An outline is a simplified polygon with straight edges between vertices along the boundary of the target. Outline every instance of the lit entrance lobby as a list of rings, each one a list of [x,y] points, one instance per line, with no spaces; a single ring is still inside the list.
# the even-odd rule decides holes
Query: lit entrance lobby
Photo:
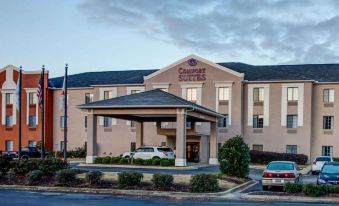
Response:
[[[86,163],[93,163],[96,157],[99,156],[97,147],[98,143],[97,133],[98,117],[108,117],[127,120],[136,122],[136,147],[144,146],[144,138],[158,138],[156,137],[144,137],[145,123],[155,122],[157,133],[166,137],[168,145],[173,145],[176,155],[175,166],[186,166],[188,160],[194,162],[198,161],[207,162],[210,164],[217,164],[217,123],[219,118],[223,118],[223,115],[209,109],[196,104],[169,93],[157,89],[140,93],[94,102],[88,104],[80,105],[79,108],[87,112],[87,152]],[[194,127],[195,123],[203,124],[207,126],[210,132],[207,134],[200,134],[198,130]],[[165,123],[175,124],[174,128],[167,128]]]

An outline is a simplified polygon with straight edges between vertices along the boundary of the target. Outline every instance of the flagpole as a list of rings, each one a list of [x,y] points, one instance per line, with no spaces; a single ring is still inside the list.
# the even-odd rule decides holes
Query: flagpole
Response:
[[[68,94],[67,87],[67,78],[68,68],[68,64],[66,64],[65,67],[65,83],[64,100],[64,161],[67,162],[67,128],[68,130],[67,125],[67,100],[68,102],[67,98]]]
[[[18,99],[17,106],[19,107],[15,108],[15,109],[19,108],[19,112],[18,131],[18,158],[20,161],[22,148],[21,134],[22,136],[21,129],[22,125],[21,118],[21,100],[22,82],[22,66],[20,66],[19,74],[19,78],[18,85],[19,83]]]
[[[41,159],[44,159],[45,155],[45,146],[44,135],[45,117],[44,106],[45,108],[44,102],[45,104],[44,97],[45,89],[44,85],[45,81],[44,83],[45,66],[43,64],[42,67],[42,72],[41,81],[42,79],[41,86],[41,124],[42,122],[41,127]]]

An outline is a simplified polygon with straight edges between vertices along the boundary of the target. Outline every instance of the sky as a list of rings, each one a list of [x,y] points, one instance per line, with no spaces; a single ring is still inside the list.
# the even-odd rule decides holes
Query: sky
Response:
[[[339,63],[339,0],[333,0],[150,0],[0,0],[0,68],[10,64],[21,66],[26,70],[40,70],[43,63],[50,72],[50,77],[63,76],[65,63],[69,64],[69,74],[93,71],[141,69],[160,69],[179,59],[194,53],[215,62],[242,62],[255,65],[278,64]]]

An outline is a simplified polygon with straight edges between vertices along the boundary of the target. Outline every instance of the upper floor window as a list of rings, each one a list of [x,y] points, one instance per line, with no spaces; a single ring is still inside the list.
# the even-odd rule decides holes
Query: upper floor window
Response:
[[[60,118],[60,128],[64,128],[65,126],[65,118],[66,117],[62,116]],[[68,119],[67,118],[67,120],[68,120]]]
[[[6,116],[5,123],[6,126],[8,127],[12,127],[13,123],[13,116]]]
[[[229,100],[229,87],[219,87],[218,90],[218,96],[219,94],[218,100],[220,101],[224,101]]]
[[[298,87],[288,87],[287,89],[287,93],[288,101],[298,101]]]
[[[187,100],[189,101],[196,102],[197,100],[197,88],[187,88]]]
[[[323,101],[328,103],[329,102],[334,102],[334,89],[324,89],[323,92]]]
[[[5,95],[6,100],[6,104],[13,104],[13,97],[14,97],[12,93],[6,93],[6,97]]]
[[[264,88],[253,88],[253,101],[256,102],[260,102],[264,101]]]
[[[297,128],[297,126],[298,116],[296,115],[287,115],[287,128]]]
[[[36,116],[29,116],[29,120],[28,125],[30,127],[35,127],[36,125]]]
[[[324,116],[323,119],[323,129],[333,129],[334,121],[334,116]]]
[[[108,117],[104,117],[104,125],[102,126],[107,127],[111,127],[112,125],[112,118]]]
[[[111,91],[104,91],[104,97],[105,101],[107,99],[109,99],[113,97],[113,92]]]
[[[91,93],[86,93],[85,96],[85,102],[86,104],[89,103],[93,102],[93,94]]]
[[[286,153],[293,154],[297,154],[297,145],[286,145]]]
[[[253,128],[263,128],[263,115],[254,115],[253,118]]]
[[[218,127],[223,128],[224,128],[228,127],[229,123],[228,114],[226,114],[225,117],[218,120]]]
[[[130,90],[131,94],[134,94],[142,92],[139,90],[131,90],[131,92]]]
[[[13,146],[13,141],[11,140],[7,140],[5,141],[6,145],[6,148],[5,146],[6,151],[13,151],[14,147]]]
[[[28,147],[36,147],[37,143],[37,142],[33,140],[29,140],[28,143]]]
[[[32,104],[36,104],[37,96],[35,92],[30,92],[29,94],[28,92],[29,98],[29,104],[31,105]]]

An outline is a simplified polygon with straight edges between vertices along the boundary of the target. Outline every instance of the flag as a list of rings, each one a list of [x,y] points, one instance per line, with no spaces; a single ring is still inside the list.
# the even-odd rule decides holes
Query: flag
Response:
[[[15,94],[16,105],[16,109],[19,110],[20,106],[19,102],[20,100],[20,90],[21,86],[19,85],[21,84],[20,77],[21,79],[20,74],[19,76],[16,87]]]
[[[41,75],[38,85],[38,89],[37,94],[39,107],[42,107],[43,101],[43,97],[42,93],[43,87],[42,89],[43,85],[42,87],[44,75],[42,71]]]
[[[61,94],[60,108],[65,109],[64,106],[65,108],[65,101],[66,87],[66,83],[65,85],[66,81],[66,76],[64,76],[63,84]]]

